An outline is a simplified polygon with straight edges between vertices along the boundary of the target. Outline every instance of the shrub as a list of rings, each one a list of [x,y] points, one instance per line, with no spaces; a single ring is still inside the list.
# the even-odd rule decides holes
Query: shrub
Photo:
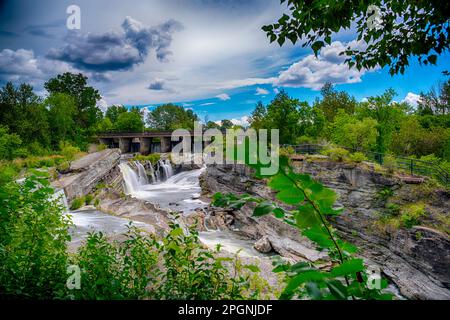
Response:
[[[366,156],[361,152],[356,152],[354,153],[353,153],[348,156],[349,160],[353,162],[360,163],[368,160]]]
[[[97,151],[101,151],[107,149],[107,145],[102,143],[97,146]]]
[[[69,171],[70,167],[70,163],[67,161],[65,161],[61,163],[57,166],[57,170],[62,173],[65,173]]]
[[[403,226],[407,228],[410,228],[416,225],[420,225],[420,218],[424,216],[426,213],[425,209],[425,205],[421,203],[416,203],[418,204],[412,204],[403,208],[401,212],[401,221]]]
[[[92,202],[94,197],[92,196],[94,195],[89,194],[85,196],[85,203],[86,205],[90,205]]]
[[[85,203],[85,197],[78,197],[80,198],[75,198],[72,202],[70,208],[72,210],[76,210],[82,207]]]
[[[293,147],[289,146],[285,147],[280,148],[279,153],[281,155],[289,156],[290,155],[295,154],[295,151]]]
[[[162,155],[158,154],[154,153],[156,154],[150,154],[145,156],[140,154],[135,156],[134,158],[130,159],[130,161],[148,161],[152,163],[152,165],[154,165],[160,160],[161,156]]]
[[[69,217],[62,214],[63,208],[58,199],[50,200],[53,193],[48,181],[41,177],[32,175],[23,183],[10,182],[5,185],[0,185],[0,195],[6,192],[7,197],[0,196],[0,298],[51,299],[64,289],[66,278],[66,268],[68,260],[67,243],[71,239],[68,230],[70,223]]]
[[[347,157],[349,153],[349,151],[345,149],[337,147],[332,147],[324,150],[322,153],[323,154],[330,157],[331,160],[335,161],[340,162],[344,161]]]

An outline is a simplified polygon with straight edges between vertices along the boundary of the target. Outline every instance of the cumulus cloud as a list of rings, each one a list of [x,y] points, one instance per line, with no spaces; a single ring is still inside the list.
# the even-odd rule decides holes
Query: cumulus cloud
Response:
[[[239,125],[243,127],[248,127],[249,125],[249,119],[251,119],[247,116],[244,116],[239,119],[231,119],[230,121],[235,125]]]
[[[106,100],[102,97],[97,103],[97,107],[105,114],[107,110],[109,107],[109,106]]]
[[[255,95],[264,95],[269,94],[269,91],[265,89],[258,87],[257,86]]]
[[[339,54],[349,46],[353,48],[363,47],[360,43],[354,41],[346,45],[347,44],[337,41],[323,48],[318,56],[310,55],[293,64],[286,70],[281,72],[275,84],[279,86],[292,87],[303,87],[310,88],[314,90],[319,90],[326,82],[330,82],[334,84],[353,83],[361,82],[361,77],[368,71],[364,69],[358,70],[355,68],[349,68],[347,64],[343,64],[346,57]]]
[[[225,93],[223,93],[216,96],[219,99],[223,101],[229,100],[231,99],[229,95]]]
[[[408,92],[408,93],[402,101],[403,102],[405,102],[414,107],[416,107],[420,101],[421,100],[421,96],[417,94],[410,92]]]
[[[67,62],[80,69],[100,72],[107,71],[130,70],[133,66],[144,62],[151,49],[155,50],[157,59],[161,61],[166,61],[171,53],[169,49],[172,39],[172,34],[182,28],[181,24],[175,20],[171,20],[156,26],[146,26],[131,17],[127,17],[122,24],[122,32],[111,31],[103,34],[85,33],[74,31],[69,32],[65,39],[66,44],[59,48],[51,49],[47,55],[48,58]]]
[[[51,76],[68,71],[74,71],[70,66],[62,62],[49,60],[35,57],[33,50],[17,49],[19,50],[3,49],[0,53],[0,80],[18,82],[34,82],[37,80],[43,80]]]

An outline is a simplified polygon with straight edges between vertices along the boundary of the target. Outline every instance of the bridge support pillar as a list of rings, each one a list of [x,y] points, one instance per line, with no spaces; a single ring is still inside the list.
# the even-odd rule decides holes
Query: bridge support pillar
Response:
[[[119,149],[120,149],[122,153],[127,153],[131,152],[131,147],[132,139],[130,138],[119,138]]]
[[[171,151],[171,137],[161,137],[161,153],[166,153]]]
[[[145,137],[141,137],[140,140],[140,151],[139,149],[140,154],[146,155],[150,153],[151,149],[150,151],[152,139],[150,138]]]
[[[113,144],[113,139],[109,138],[99,138],[99,143],[102,144],[106,145],[109,148],[111,148]]]

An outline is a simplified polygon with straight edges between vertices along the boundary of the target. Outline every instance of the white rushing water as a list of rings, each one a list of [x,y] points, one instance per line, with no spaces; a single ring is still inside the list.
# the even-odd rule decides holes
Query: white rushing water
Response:
[[[147,175],[146,171],[142,164],[136,164],[137,172],[126,162],[120,164],[119,166],[124,178],[125,193],[139,199],[148,201],[158,205],[162,208],[189,213],[200,207],[205,207],[206,203],[198,199],[201,191],[198,178],[205,168],[188,171],[184,171],[177,174],[173,175],[173,169],[169,160],[159,160],[155,169],[150,165],[150,174],[155,177],[154,183],[149,183],[149,179],[142,179],[141,175]]]

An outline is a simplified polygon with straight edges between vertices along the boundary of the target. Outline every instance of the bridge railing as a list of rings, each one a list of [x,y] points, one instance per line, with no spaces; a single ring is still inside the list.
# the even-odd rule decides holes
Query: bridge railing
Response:
[[[395,161],[389,164],[412,175],[428,176],[436,179],[446,186],[450,186],[450,174],[445,169],[434,163],[412,158],[392,156]],[[282,147],[292,147],[296,154],[319,154],[330,146],[315,144],[303,144],[299,145],[282,145]],[[385,164],[385,160],[386,154],[368,151],[353,148],[338,146],[351,152],[361,152],[365,154],[368,159],[381,165]]]

